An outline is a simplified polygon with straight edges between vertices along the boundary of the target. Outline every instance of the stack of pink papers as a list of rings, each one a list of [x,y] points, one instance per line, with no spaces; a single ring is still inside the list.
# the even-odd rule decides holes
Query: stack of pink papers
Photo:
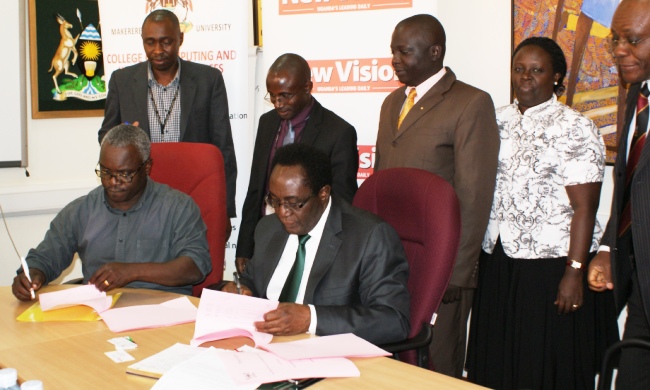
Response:
[[[319,337],[290,342],[269,344],[260,346],[263,349],[288,360],[323,358],[346,357],[367,357],[390,356],[390,353],[353,334],[352,333]]]
[[[263,321],[263,315],[268,312],[277,308],[278,302],[259,298],[204,289],[202,293],[195,325],[195,333],[189,345],[196,346],[209,341],[238,337],[246,337],[252,339],[256,345],[264,345],[270,343],[273,336],[269,334],[256,331],[254,322]]]
[[[196,320],[197,309],[190,301],[187,297],[181,297],[155,305],[141,305],[112,309],[103,312],[99,314],[112,332],[121,332],[130,330],[168,326],[192,322]]]
[[[39,301],[42,311],[46,311],[56,309],[79,305],[84,305],[93,308],[96,312],[100,313],[110,308],[112,301],[112,297],[107,296],[105,292],[101,292],[93,285],[85,285],[79,287],[52,292],[39,294]]]

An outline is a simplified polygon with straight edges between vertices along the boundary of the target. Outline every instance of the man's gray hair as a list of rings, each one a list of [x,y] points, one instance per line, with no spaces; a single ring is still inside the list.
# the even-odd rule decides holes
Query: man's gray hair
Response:
[[[143,162],[149,159],[150,154],[151,144],[147,134],[141,128],[131,125],[121,124],[114,127],[110,130],[108,132],[102,141],[101,146],[107,144],[116,147],[126,147],[131,145],[135,147]]]

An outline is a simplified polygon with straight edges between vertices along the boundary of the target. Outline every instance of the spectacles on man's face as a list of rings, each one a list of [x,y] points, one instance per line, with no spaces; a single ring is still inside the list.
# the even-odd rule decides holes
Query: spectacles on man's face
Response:
[[[606,43],[607,41],[607,48],[610,53],[612,53],[617,49],[619,45],[624,46],[629,46],[629,50],[635,50],[640,43],[650,37],[638,38],[632,38],[624,39],[614,34],[612,34],[607,37]]]
[[[276,95],[269,92],[268,91],[264,98],[267,102],[274,104],[277,102],[285,103],[291,100],[298,92],[292,93],[280,93]]]
[[[114,176],[118,182],[123,183],[131,183],[133,179],[141,170],[144,166],[150,159],[146,159],[133,173],[125,172],[112,172],[107,169],[101,169],[99,162],[95,171],[96,175],[103,180],[109,180]]]
[[[305,206],[309,200],[315,196],[315,194],[310,195],[309,197],[299,202],[293,202],[281,201],[278,199],[274,199],[270,193],[264,198],[266,202],[271,208],[277,209],[282,206],[284,206],[286,210],[292,211],[293,212],[297,212]]]

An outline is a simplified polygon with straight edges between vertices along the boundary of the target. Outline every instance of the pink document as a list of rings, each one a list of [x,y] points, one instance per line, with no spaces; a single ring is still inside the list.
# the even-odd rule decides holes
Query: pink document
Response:
[[[190,301],[187,297],[181,297],[155,305],[141,305],[112,309],[103,312],[99,314],[112,332],[121,332],[130,330],[168,326],[192,322],[196,320],[197,313],[197,309]]]
[[[255,331],[254,322],[263,321],[263,315],[268,312],[277,308],[278,302],[269,300],[205,289],[202,293],[195,325],[195,333],[189,345],[197,346],[205,342],[235,337],[244,337],[251,338],[257,346],[270,343],[273,336],[269,334]]]
[[[367,357],[390,356],[390,353],[353,334],[349,333],[345,334],[318,337],[290,342],[269,344],[259,347],[288,360],[321,358],[340,357]]]
[[[360,377],[360,372],[353,362],[344,358],[286,360],[276,355],[260,350],[253,352],[241,352],[222,350],[216,350],[217,353],[234,382],[240,385],[255,383],[265,383],[291,379],[340,377]]]
[[[79,305],[84,305],[93,308],[96,312],[100,313],[110,308],[112,303],[112,297],[107,296],[105,292],[101,292],[93,285],[84,285],[78,287],[52,292],[39,294],[39,301],[42,311],[46,311],[56,309]]]

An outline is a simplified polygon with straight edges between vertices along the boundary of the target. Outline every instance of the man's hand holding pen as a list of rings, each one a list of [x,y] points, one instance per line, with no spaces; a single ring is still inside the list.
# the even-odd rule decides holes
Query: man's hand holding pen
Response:
[[[240,292],[238,292],[238,290],[237,286],[235,282],[228,282],[222,287],[221,291],[229,293],[238,294],[242,295],[253,296],[252,292],[249,288],[244,285],[240,285]]]

